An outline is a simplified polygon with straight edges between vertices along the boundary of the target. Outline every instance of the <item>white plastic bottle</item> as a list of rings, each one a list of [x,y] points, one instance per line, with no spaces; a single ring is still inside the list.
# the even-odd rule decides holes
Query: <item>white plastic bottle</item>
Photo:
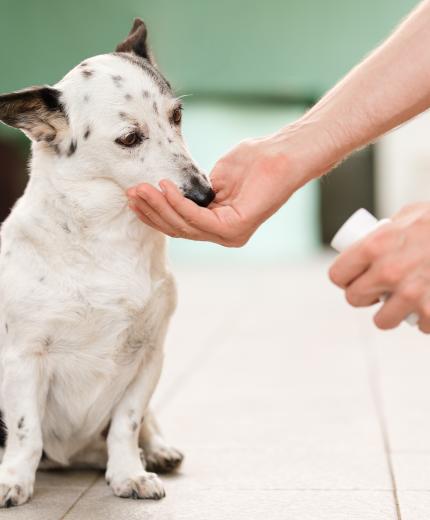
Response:
[[[373,215],[363,208],[361,208],[354,213],[342,226],[334,236],[331,242],[331,246],[339,253],[343,251],[355,242],[363,238],[378,227],[390,221],[387,219],[378,220]],[[413,313],[405,318],[405,321],[414,327],[418,322],[419,318],[417,314]],[[386,299],[390,296],[388,295],[380,299],[382,300]]]

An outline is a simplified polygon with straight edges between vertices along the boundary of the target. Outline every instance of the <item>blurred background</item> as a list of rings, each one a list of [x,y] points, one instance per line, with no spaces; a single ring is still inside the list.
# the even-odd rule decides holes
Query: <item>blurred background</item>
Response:
[[[367,53],[385,38],[407,12],[416,4],[416,0],[324,0],[267,0],[263,3],[240,0],[220,0],[216,2],[186,0],[94,0],[18,2],[14,0],[0,0],[1,11],[0,24],[0,92],[7,92],[34,84],[55,83],[71,68],[88,56],[112,51],[128,32],[133,18],[138,15],[147,22],[151,44],[159,65],[179,94],[185,94],[184,133],[190,149],[198,162],[209,172],[218,157],[242,139],[266,134],[297,118]],[[430,117],[426,114],[411,123],[383,138],[378,143],[355,154],[324,180],[311,183],[294,196],[286,206],[258,231],[245,249],[229,250],[212,245],[175,240],[170,244],[173,261],[180,264],[283,263],[312,255],[328,242],[341,223],[357,208],[363,206],[381,216],[392,213],[405,203],[430,197],[430,149],[427,142]],[[29,144],[21,134],[2,125],[0,131],[0,220],[4,219],[25,186]]]

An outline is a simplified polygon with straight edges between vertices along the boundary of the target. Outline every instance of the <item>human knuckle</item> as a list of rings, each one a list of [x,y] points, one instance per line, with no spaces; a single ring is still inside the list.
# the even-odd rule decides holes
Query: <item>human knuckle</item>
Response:
[[[430,223],[430,213],[428,210],[424,212],[416,219],[416,223],[421,226],[428,227]]]
[[[195,218],[191,216],[186,216],[188,215],[184,216],[184,221],[190,226],[196,225],[195,224]]]
[[[420,305],[419,310],[420,316],[426,320],[430,320],[430,304],[429,302],[425,302]]]
[[[381,250],[381,242],[378,234],[374,236],[368,237],[364,242],[362,246],[364,250],[367,255],[368,256],[372,258],[377,257]]]
[[[416,284],[409,284],[400,288],[398,292],[399,295],[404,301],[412,303],[416,301],[421,295],[422,290],[420,286]]]
[[[379,277],[382,282],[391,285],[397,283],[401,279],[402,275],[402,271],[399,266],[392,263],[386,263],[381,265],[379,269]]]
[[[251,234],[247,233],[240,233],[236,236],[235,243],[235,247],[242,247],[246,245],[250,239],[251,238]]]
[[[355,289],[346,289],[345,293],[345,297],[348,303],[353,306],[356,307],[358,306],[359,302],[359,296],[356,291]]]
[[[232,238],[224,238],[222,243],[227,247],[234,248],[239,248],[245,245],[247,241],[243,238],[239,237],[236,237]]]

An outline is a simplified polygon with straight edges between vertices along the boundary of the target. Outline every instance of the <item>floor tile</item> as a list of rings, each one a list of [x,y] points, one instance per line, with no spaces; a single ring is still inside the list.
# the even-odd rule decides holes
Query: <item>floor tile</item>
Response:
[[[106,486],[95,486],[75,507],[67,516],[65,520],[104,520],[108,518],[131,520],[137,519],[154,520],[222,520],[231,518],[237,520],[246,520],[263,517],[273,520],[396,520],[392,494],[388,492],[370,492],[354,491],[350,492],[332,491],[288,491],[280,490],[258,491],[233,491],[226,489],[191,490],[187,487],[181,486],[175,481],[167,483],[167,497],[160,502],[146,501],[131,501],[112,497]]]
[[[399,496],[401,516],[401,520],[428,520],[430,517],[430,492],[403,491],[399,491]]]

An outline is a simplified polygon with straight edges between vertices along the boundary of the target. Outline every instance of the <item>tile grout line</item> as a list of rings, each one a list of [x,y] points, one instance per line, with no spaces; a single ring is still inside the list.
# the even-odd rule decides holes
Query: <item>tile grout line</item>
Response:
[[[402,520],[401,510],[394,467],[391,452],[391,448],[387,426],[386,417],[384,411],[380,385],[379,382],[379,364],[371,345],[365,348],[365,356],[368,368],[368,375],[371,392],[372,397],[376,411],[380,430],[382,437],[387,466],[392,487],[392,491],[395,507],[397,520]],[[363,343],[366,345],[367,341]]]
[[[60,520],[64,520],[67,516],[72,510],[79,501],[89,492],[100,478],[100,474],[98,472],[96,476],[94,479],[89,485],[86,489],[84,489],[72,503],[62,516],[58,519]]]

